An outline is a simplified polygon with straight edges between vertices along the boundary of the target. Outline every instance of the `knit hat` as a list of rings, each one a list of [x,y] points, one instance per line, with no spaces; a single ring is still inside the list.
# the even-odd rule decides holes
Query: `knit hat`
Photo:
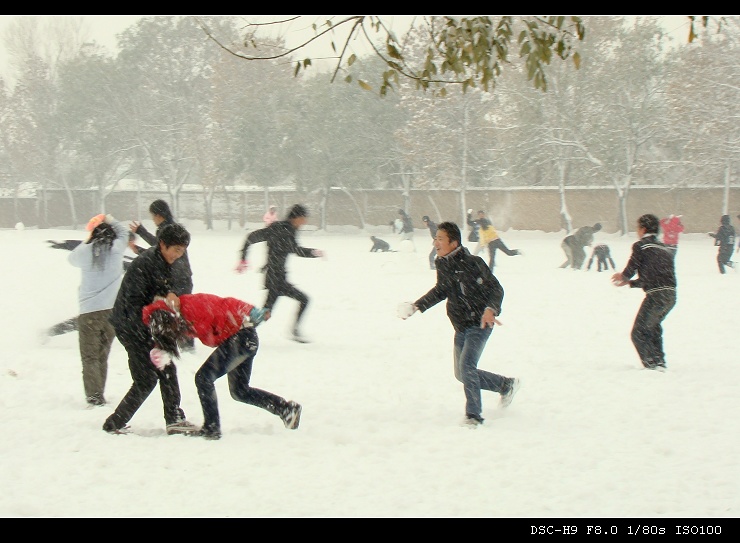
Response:
[[[90,219],[86,226],[87,231],[91,232],[99,225],[103,222],[105,218],[105,214],[98,214]]]

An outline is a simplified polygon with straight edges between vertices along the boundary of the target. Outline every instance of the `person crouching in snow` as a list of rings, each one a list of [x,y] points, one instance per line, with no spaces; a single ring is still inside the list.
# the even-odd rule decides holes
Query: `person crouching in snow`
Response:
[[[229,390],[234,400],[258,407],[280,417],[287,429],[296,429],[299,425],[302,408],[298,403],[286,400],[278,395],[250,386],[250,380],[254,359],[258,351],[259,343],[256,326],[270,317],[270,310],[258,308],[246,302],[234,298],[202,293],[181,295],[179,313],[175,311],[162,299],[143,307],[143,321],[150,329],[155,345],[150,354],[151,361],[160,370],[172,362],[172,358],[179,358],[179,345],[188,338],[196,337],[205,345],[216,348],[205,361],[195,375],[195,382],[203,412],[204,423],[198,435],[207,439],[215,440],[221,438],[221,429],[215,381],[223,376],[228,375]]]

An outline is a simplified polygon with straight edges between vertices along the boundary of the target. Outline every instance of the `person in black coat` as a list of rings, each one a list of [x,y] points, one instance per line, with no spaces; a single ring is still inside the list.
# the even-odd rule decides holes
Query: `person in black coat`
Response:
[[[190,234],[182,225],[175,223],[163,227],[159,232],[159,240],[155,245],[142,252],[133,260],[129,270],[125,273],[111,313],[110,320],[119,341],[127,351],[129,368],[133,382],[130,388],[113,413],[105,421],[103,429],[110,433],[125,433],[130,420],[159,383],[163,404],[167,434],[187,434],[195,432],[197,428],[187,420],[180,406],[181,397],[175,364],[171,364],[161,370],[157,369],[150,359],[150,352],[155,346],[148,327],[143,323],[142,312],[143,308],[157,299],[163,298],[175,309],[179,308],[179,297],[174,291],[172,270],[174,262],[183,256],[190,242]]]
[[[307,223],[308,211],[303,205],[296,204],[291,209],[286,220],[274,222],[269,226],[261,229],[255,230],[248,234],[240,252],[240,261],[236,269],[237,273],[245,273],[248,267],[247,254],[251,245],[262,242],[267,242],[267,263],[265,267],[265,286],[268,291],[266,300],[263,305],[264,309],[271,311],[278,297],[285,296],[295,299],[300,303],[293,328],[292,339],[301,343],[307,343],[306,339],[300,332],[300,323],[309,302],[308,296],[297,288],[287,280],[286,261],[289,254],[295,254],[300,257],[309,258],[323,257],[323,252],[318,249],[307,248],[299,246],[296,238],[296,234],[299,228]]]
[[[131,232],[141,237],[151,246],[156,245],[161,229],[167,225],[176,223],[169,206],[164,200],[158,199],[150,204],[149,210],[152,220],[157,227],[156,234],[152,234],[140,223],[133,221],[130,226]],[[173,292],[178,296],[185,294],[191,294],[193,290],[192,270],[187,252],[175,262],[172,268]],[[195,348],[194,339],[188,338],[183,345],[184,350],[192,352]],[[137,256],[144,249],[133,242],[128,245]]]
[[[731,259],[733,253],[736,236],[735,228],[731,224],[731,219],[729,215],[721,215],[720,226],[716,233],[709,232],[708,235],[714,238],[714,245],[718,247],[717,261],[720,273],[726,274],[725,266],[733,268],[734,264]]]
[[[138,235],[151,246],[156,245],[162,228],[170,224],[175,224],[176,222],[168,204],[163,200],[159,199],[154,201],[150,205],[149,210],[152,220],[157,227],[156,233],[152,234],[140,223],[135,221],[131,223],[130,229],[134,234]],[[184,294],[189,294],[193,292],[193,287],[192,272],[187,251],[182,258],[179,258],[173,266],[173,285],[174,291],[178,296]],[[145,249],[132,243],[129,245],[133,253],[138,254]]]
[[[639,238],[632,246],[632,252],[629,260],[623,271],[612,275],[611,280],[616,287],[626,286],[644,289],[645,296],[636,316],[631,333],[631,339],[644,368],[663,371],[667,368],[663,346],[663,337],[662,322],[675,305],[677,300],[675,265],[673,250],[657,239],[659,228],[659,218],[652,214],[644,214],[637,220],[637,234]],[[639,275],[636,279],[632,279],[635,274]]]
[[[435,239],[438,227],[436,223],[429,218],[430,217],[425,215],[422,219],[425,225],[429,229],[432,240],[432,249],[428,256],[430,269],[435,270],[436,249],[434,246],[434,239]]]
[[[481,390],[489,390],[501,394],[501,404],[504,408],[509,405],[519,385],[519,380],[478,369],[478,365],[481,355],[495,324],[501,324],[496,318],[501,312],[504,295],[504,289],[483,259],[470,254],[461,243],[461,234],[458,226],[451,222],[443,222],[438,225],[437,235],[435,239],[437,278],[436,285],[423,296],[411,304],[401,304],[398,315],[405,320],[417,311],[424,312],[445,299],[447,315],[454,329],[454,374],[456,379],[463,383],[466,400],[465,413],[465,423],[474,426],[483,424]]]

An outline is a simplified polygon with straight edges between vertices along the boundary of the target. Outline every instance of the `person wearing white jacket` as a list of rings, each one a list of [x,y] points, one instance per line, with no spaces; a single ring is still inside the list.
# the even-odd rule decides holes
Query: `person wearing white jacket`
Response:
[[[129,236],[127,226],[115,220],[112,216],[100,214],[89,221],[87,228],[90,234],[87,240],[76,247],[68,256],[68,262],[81,269],[81,281],[79,289],[79,346],[82,363],[83,385],[87,403],[91,407],[105,405],[104,391],[107,377],[108,359],[115,333],[109,319],[123,276],[124,252],[128,245]]]

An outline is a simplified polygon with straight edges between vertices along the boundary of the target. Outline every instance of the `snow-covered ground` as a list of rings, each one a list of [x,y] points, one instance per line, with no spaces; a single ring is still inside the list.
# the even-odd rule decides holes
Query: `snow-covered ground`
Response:
[[[160,394],[156,390],[130,422],[135,435],[108,435],[100,427],[131,384],[124,348],[115,340],[109,362],[106,407],[86,408],[76,332],[39,342],[39,331],[76,314],[79,271],[67,263],[67,252],[49,249],[44,239],[84,238],[83,230],[1,230],[3,303],[0,313],[0,489],[0,517],[627,517],[638,518],[737,517],[740,513],[740,438],[737,433],[740,398],[740,370],[735,308],[740,290],[740,273],[718,274],[714,241],[703,233],[682,236],[677,257],[678,304],[664,323],[668,373],[643,370],[628,336],[643,291],[612,286],[606,272],[558,269],[565,258],[559,246],[564,233],[501,232],[509,247],[522,249],[524,256],[498,255],[495,272],[506,291],[501,320],[485,350],[479,367],[523,380],[522,387],[507,411],[498,408],[498,395],[483,392],[485,425],[473,430],[463,426],[464,394],[452,371],[452,329],[442,305],[404,321],[395,316],[398,303],[417,299],[435,283],[427,262],[431,239],[426,231],[416,230],[416,252],[369,253],[371,233],[400,248],[399,239],[386,225],[365,231],[301,232],[302,245],[326,250],[326,259],[289,258],[289,278],[310,296],[304,331],[314,342],[303,346],[287,339],[297,303],[280,298],[272,319],[259,327],[261,344],[251,384],[300,402],[304,407],[300,428],[290,432],[276,416],[231,400],[225,378],[217,382],[224,437],[219,441],[165,435]],[[259,271],[265,252],[255,245],[248,274],[233,273],[245,231],[205,230],[199,223],[186,223],[193,235],[190,256],[196,291],[237,297],[259,305],[265,300]],[[211,350],[196,341],[197,349],[178,363],[183,406],[190,421],[203,422],[192,376]],[[609,243],[619,271],[623,268],[636,237],[596,233],[596,243]]]

